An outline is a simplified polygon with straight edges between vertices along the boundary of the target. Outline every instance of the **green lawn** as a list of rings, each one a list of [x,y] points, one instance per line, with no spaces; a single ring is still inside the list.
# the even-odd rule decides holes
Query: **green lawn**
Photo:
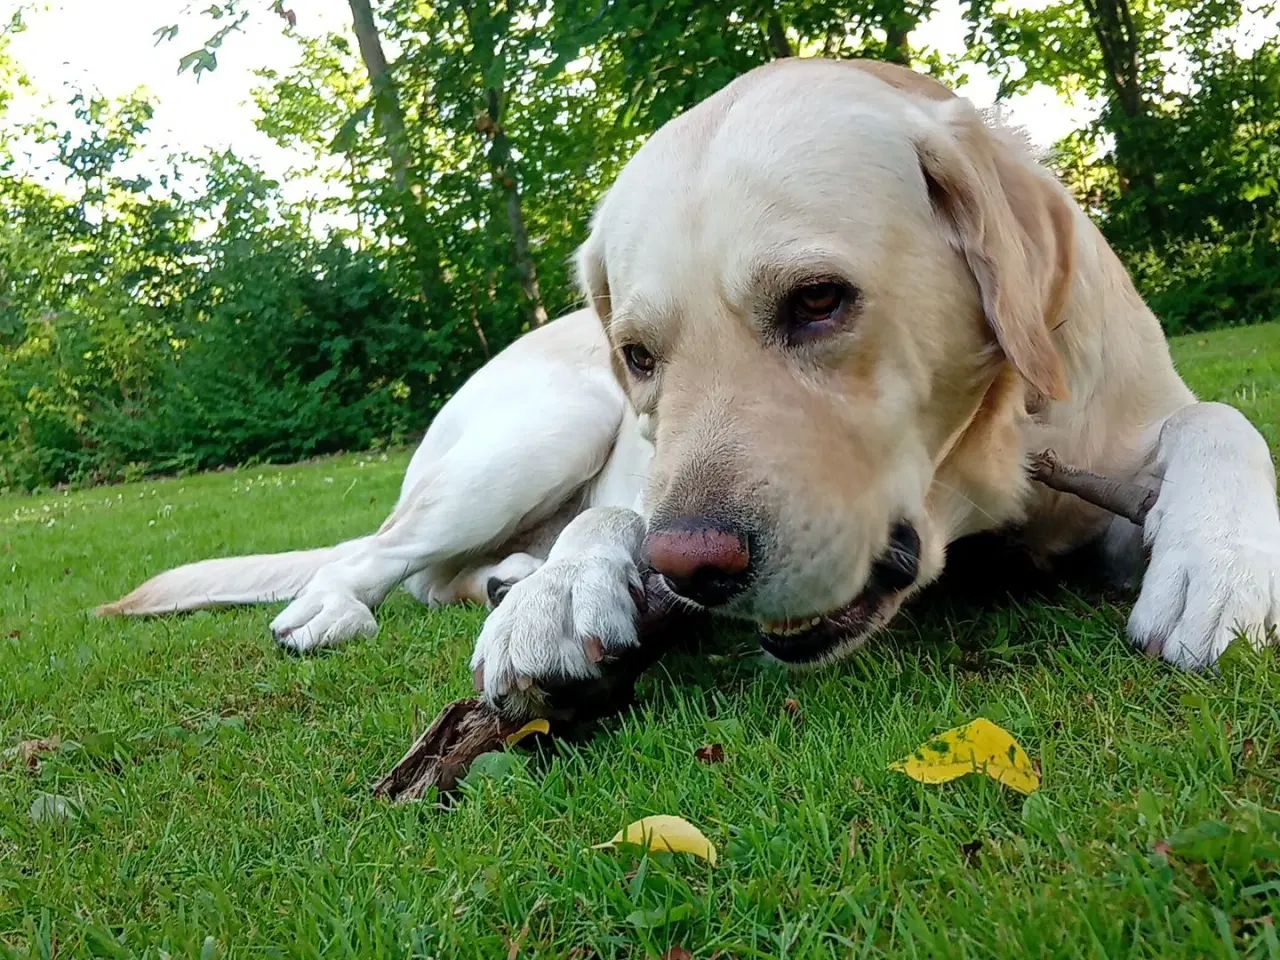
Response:
[[[32,771],[11,759],[0,768],[0,945],[17,955],[655,957],[677,944],[699,957],[958,956],[1280,956],[1280,815],[1258,808],[1280,808],[1280,669],[1273,654],[1233,656],[1219,679],[1184,675],[1130,652],[1122,636],[1126,608],[1077,587],[978,609],[934,601],[912,610],[890,635],[839,667],[797,677],[758,662],[743,635],[725,638],[726,654],[710,661],[676,660],[644,682],[640,706],[585,742],[526,755],[501,779],[480,782],[447,811],[428,805],[391,807],[370,797],[369,787],[443,704],[471,691],[466,661],[482,615],[473,609],[429,613],[399,596],[382,611],[380,636],[310,660],[282,656],[267,637],[268,608],[138,622],[97,621],[84,612],[165,567],[209,555],[318,545],[372,530],[393,503],[408,454],[353,456],[295,468],[251,469],[0,502],[0,750],[30,738],[59,736],[64,745]],[[1236,402],[1280,446],[1280,325],[1188,337],[1175,345],[1181,369],[1203,397]],[[1042,765],[1043,789],[1029,800],[982,777],[925,787],[885,768],[935,732],[983,715],[1007,727]],[[627,821],[651,813],[678,813],[698,824],[722,851],[718,867],[684,856],[590,851]],[[696,749],[722,743],[724,763],[698,763]]]

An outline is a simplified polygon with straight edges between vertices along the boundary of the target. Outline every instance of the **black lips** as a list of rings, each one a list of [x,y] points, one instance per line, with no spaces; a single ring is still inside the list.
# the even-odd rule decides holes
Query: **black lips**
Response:
[[[919,571],[920,539],[915,527],[906,521],[899,521],[892,529],[888,545],[872,566],[871,576],[874,583],[886,592],[898,592],[911,586],[917,579]]]

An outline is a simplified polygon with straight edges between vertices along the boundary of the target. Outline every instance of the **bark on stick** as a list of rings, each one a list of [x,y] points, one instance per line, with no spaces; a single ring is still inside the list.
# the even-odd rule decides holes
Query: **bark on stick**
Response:
[[[1052,489],[1077,496],[1089,503],[1128,519],[1139,526],[1144,524],[1146,517],[1158,499],[1158,490],[1149,486],[1110,479],[1091,472],[1062,463],[1052,449],[1031,456],[1030,473],[1032,479]]]

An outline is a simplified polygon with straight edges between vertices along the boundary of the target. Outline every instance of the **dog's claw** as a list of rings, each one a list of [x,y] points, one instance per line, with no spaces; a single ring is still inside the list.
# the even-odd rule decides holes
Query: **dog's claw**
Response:
[[[639,583],[629,583],[629,591],[638,613],[642,615],[648,611],[648,596],[643,582]]]

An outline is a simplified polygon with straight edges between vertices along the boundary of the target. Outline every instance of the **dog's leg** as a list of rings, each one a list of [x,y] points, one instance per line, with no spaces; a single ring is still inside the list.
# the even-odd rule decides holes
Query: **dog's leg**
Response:
[[[513,714],[527,715],[545,712],[548,696],[555,688],[597,678],[609,661],[638,646],[637,623],[645,604],[645,588],[639,569],[646,524],[638,513],[618,507],[594,507],[583,512],[564,529],[541,567],[514,585],[485,622],[471,661],[478,687],[490,704]]]
[[[1155,451],[1155,467],[1162,480],[1159,496],[1143,527],[1143,541],[1151,558],[1127,629],[1134,644],[1187,669],[1212,665],[1236,635],[1243,631],[1258,646],[1280,625],[1280,512],[1277,507],[1275,470],[1265,440],[1238,410],[1219,403],[1193,403],[1170,416],[1162,425]]]
[[[544,563],[544,558],[523,552],[515,552],[500,561],[464,568],[445,584],[431,591],[430,601],[433,606],[442,606],[456,603],[471,602],[494,608],[500,603],[512,586],[535,572]]]
[[[376,535],[364,539],[356,552],[319,570],[301,593],[272,623],[272,632],[281,646],[300,652],[377,632],[372,610],[400,583],[426,568],[460,567],[468,557],[494,555],[518,533],[544,523],[584,488],[605,464],[617,438],[624,400],[609,371],[585,371],[573,382],[542,383],[533,377],[519,404],[504,404],[499,415],[481,415],[437,461],[429,465]]]

